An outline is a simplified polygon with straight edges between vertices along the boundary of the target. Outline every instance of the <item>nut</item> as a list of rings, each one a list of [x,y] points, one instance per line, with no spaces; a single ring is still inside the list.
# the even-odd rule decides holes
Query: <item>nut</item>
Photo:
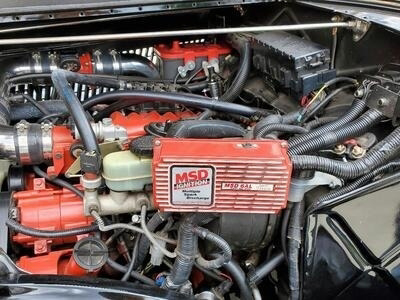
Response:
[[[346,147],[346,146],[342,144],[339,144],[334,147],[334,152],[337,154],[343,154],[345,153],[347,148]]]
[[[384,98],[380,98],[379,100],[378,98],[377,104],[382,107],[382,106],[386,106],[388,103],[389,102],[388,99]]]
[[[351,149],[351,155],[355,158],[360,158],[364,156],[366,152],[367,151],[363,148],[357,145],[355,146]]]

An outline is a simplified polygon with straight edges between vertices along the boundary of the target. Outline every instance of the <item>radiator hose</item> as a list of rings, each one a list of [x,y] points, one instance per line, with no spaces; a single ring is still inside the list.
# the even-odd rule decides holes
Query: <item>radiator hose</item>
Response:
[[[344,179],[350,179],[362,176],[370,172],[384,164],[400,151],[400,127],[399,127],[368,151],[364,157],[354,161],[348,162],[343,162],[323,157],[307,155],[293,155],[291,158],[294,169],[301,170],[310,170],[319,171],[331,174]]]

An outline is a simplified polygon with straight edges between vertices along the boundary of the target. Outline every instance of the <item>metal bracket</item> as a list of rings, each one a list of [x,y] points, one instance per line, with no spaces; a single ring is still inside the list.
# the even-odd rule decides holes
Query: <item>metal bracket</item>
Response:
[[[364,20],[359,19],[355,19],[355,20],[350,22],[351,26],[351,28],[353,31],[353,41],[356,42],[360,41],[366,34],[367,33],[369,29],[371,24],[368,22]]]
[[[292,178],[290,187],[289,200],[291,202],[299,202],[303,200],[305,193],[318,186],[326,185],[333,189],[334,188],[339,187],[343,185],[343,181],[340,179],[330,174],[325,173],[316,171],[314,174],[313,178],[309,179],[302,179]]]

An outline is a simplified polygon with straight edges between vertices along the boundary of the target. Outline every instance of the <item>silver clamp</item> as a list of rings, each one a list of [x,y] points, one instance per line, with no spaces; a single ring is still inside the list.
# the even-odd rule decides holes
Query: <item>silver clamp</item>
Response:
[[[318,186],[328,185],[332,189],[343,185],[343,181],[340,179],[330,174],[319,172],[318,171],[314,173],[313,178],[309,179],[302,179],[292,178],[290,187],[289,198],[289,202],[302,202],[305,193]]]

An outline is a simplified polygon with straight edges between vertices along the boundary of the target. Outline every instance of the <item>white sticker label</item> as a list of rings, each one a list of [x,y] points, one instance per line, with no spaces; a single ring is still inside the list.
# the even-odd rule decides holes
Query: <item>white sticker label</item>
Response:
[[[222,191],[223,190],[242,190],[261,191],[273,191],[274,189],[274,185],[272,184],[266,184],[252,183],[248,183],[228,182],[223,182],[221,186]]]
[[[170,202],[174,205],[197,205],[208,206],[213,204],[214,198],[214,193],[215,169],[211,166],[186,166],[176,165],[170,167],[169,175],[170,177]]]

